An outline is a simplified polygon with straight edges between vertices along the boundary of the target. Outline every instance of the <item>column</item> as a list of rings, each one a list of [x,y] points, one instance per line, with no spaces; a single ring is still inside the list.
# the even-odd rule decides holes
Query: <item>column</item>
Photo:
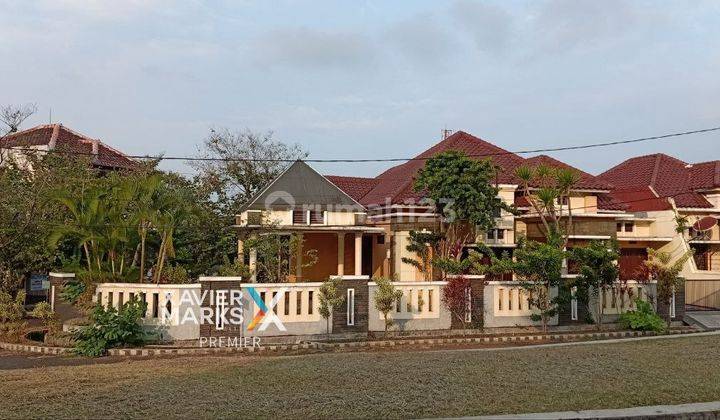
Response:
[[[303,244],[304,237],[303,233],[298,233],[297,236],[298,241],[297,242],[296,257],[295,255],[296,265],[295,271],[296,277],[296,281],[300,280],[302,276],[302,266]]]
[[[355,233],[354,252],[354,275],[358,276],[362,275],[362,233],[359,232]]]
[[[242,239],[238,239],[237,246],[237,261],[244,264],[244,242]]]
[[[338,252],[337,267],[337,276],[344,276],[344,244],[345,232],[338,232],[338,241],[337,248]]]
[[[256,265],[257,257],[257,250],[254,248],[250,248],[249,253],[249,267],[251,274],[251,276],[250,281],[254,283],[257,282],[257,263]]]

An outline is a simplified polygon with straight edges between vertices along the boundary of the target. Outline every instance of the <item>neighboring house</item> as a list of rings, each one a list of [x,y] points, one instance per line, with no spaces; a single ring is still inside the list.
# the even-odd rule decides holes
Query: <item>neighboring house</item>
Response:
[[[720,308],[720,229],[717,222],[720,217],[720,160],[691,164],[663,154],[654,154],[629,159],[601,174],[598,178],[614,185],[613,196],[616,200],[625,202],[634,217],[623,224],[617,224],[618,237],[630,244],[644,236],[651,235],[662,239],[656,242],[656,247],[677,257],[692,248],[695,256],[685,264],[682,274],[686,279],[686,304],[699,308]],[[644,246],[638,246],[633,252],[623,249],[623,258],[641,261],[648,257]],[[687,219],[687,228],[679,234],[676,230],[680,218]]]
[[[96,139],[91,138],[70,129],[58,123],[54,124],[41,125],[0,137],[0,166],[11,157],[18,160],[21,164],[25,162],[25,154],[30,153],[36,153],[28,150],[35,150],[53,152],[87,157],[91,158],[93,167],[103,170],[115,170],[130,169],[136,166],[136,162],[121,152]]]
[[[389,169],[374,178],[334,176],[322,177],[303,162],[296,162],[256,197],[242,214],[238,215],[238,226],[243,230],[261,230],[261,213],[265,218],[265,224],[274,221],[278,229],[305,233],[307,247],[320,249],[320,268],[313,270],[314,280],[322,280],[324,275],[329,273],[329,264],[341,253],[347,254],[342,273],[394,277],[401,281],[416,281],[424,278],[414,266],[402,262],[403,257],[415,257],[406,250],[410,231],[437,228],[440,219],[431,206],[423,202],[423,195],[413,190],[414,177],[424,165],[425,159],[446,151],[455,150],[480,159],[488,156],[500,169],[496,181],[500,191],[500,197],[508,204],[518,206],[522,212],[518,217],[504,211],[498,215],[496,227],[488,232],[483,232],[467,244],[470,249],[474,243],[482,242],[499,252],[512,252],[519,233],[535,240],[541,238],[540,220],[530,209],[518,187],[520,182],[514,175],[515,169],[522,165],[534,167],[541,164],[567,168],[571,167],[546,155],[526,159],[461,131],[448,137],[412,160]],[[612,186],[608,183],[579,170],[581,177],[569,200],[574,214],[574,225],[570,245],[580,245],[592,239],[608,239],[616,236],[616,224],[618,220],[631,219],[633,215],[624,211],[624,207],[611,195]],[[318,233],[338,230],[355,233],[355,240],[331,241],[328,235],[323,240],[317,239]],[[336,206],[352,204],[353,217],[340,218],[326,206]],[[297,201],[293,204],[285,202],[267,204],[267,197],[279,197],[284,195],[291,196]],[[358,260],[358,270],[348,269]],[[303,277],[307,278],[312,274],[306,270]],[[312,236],[306,236],[311,232],[319,232]],[[307,210],[315,205],[316,210]]]

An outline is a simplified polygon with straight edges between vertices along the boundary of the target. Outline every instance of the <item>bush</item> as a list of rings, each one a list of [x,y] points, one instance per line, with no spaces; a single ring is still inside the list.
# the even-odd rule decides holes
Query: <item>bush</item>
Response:
[[[192,279],[187,271],[184,267],[177,265],[179,266],[169,266],[164,269],[161,275],[160,279],[160,283],[167,284],[187,284],[192,283]]]
[[[26,296],[24,291],[19,291],[14,298],[10,293],[4,291],[0,291],[0,323],[20,321],[25,315],[24,305]]]
[[[656,314],[652,306],[649,302],[639,299],[635,299],[636,310],[623,313],[620,317],[619,322],[622,327],[640,331],[650,331],[661,332],[665,330],[666,326],[664,320]]]
[[[44,327],[50,330],[54,330],[58,328],[57,317],[55,313],[51,308],[51,305],[47,302],[39,302],[34,308],[29,315],[42,321]]]
[[[248,281],[251,276],[251,272],[249,267],[241,262],[236,260],[235,262],[226,261],[223,265],[218,268],[217,275],[223,277],[242,277],[243,281]]]
[[[140,345],[145,339],[145,334],[139,322],[146,311],[147,304],[136,297],[126,303],[118,310],[113,307],[106,308],[97,304],[90,315],[91,325],[82,327],[75,333],[76,347],[76,352],[81,355],[96,357],[103,355],[107,349],[127,345]]]
[[[23,337],[28,326],[28,323],[23,321],[13,321],[11,322],[6,322],[0,323],[0,339],[4,341],[15,342],[20,342]]]

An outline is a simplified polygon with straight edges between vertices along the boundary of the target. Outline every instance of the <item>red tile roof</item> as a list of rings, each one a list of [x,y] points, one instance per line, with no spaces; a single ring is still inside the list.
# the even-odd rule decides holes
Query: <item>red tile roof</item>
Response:
[[[108,169],[126,169],[135,167],[137,163],[121,152],[105,144],[99,140],[90,138],[74,131],[60,124],[53,124],[49,125],[42,125],[7,135],[0,139],[0,147],[16,147],[47,146],[48,150],[56,150],[80,155],[93,156],[93,166]]]
[[[355,200],[358,201],[364,196],[373,188],[376,186],[379,180],[372,178],[337,176],[329,175],[325,177]]]
[[[416,203],[425,195],[421,192],[415,192],[413,188],[414,177],[425,164],[425,160],[446,151],[460,151],[476,159],[490,158],[499,168],[496,181],[501,184],[520,184],[519,180],[515,177],[514,172],[517,167],[526,164],[532,166],[542,163],[553,166],[574,169],[570,166],[548,156],[540,156],[528,159],[522,157],[462,131],[458,131],[415,157],[416,160],[410,160],[402,164],[390,168],[376,177],[374,186],[369,182],[370,178],[360,178],[364,181],[353,182],[340,179],[336,184],[363,205],[401,204],[411,201]],[[610,189],[607,184],[598,180],[593,176],[579,170],[581,177],[579,188],[586,189]],[[371,187],[363,196],[358,199],[355,194],[371,185]],[[336,178],[349,178],[328,176],[331,181]],[[361,187],[355,184],[362,182]]]
[[[615,187],[614,197],[625,196],[630,199],[634,191],[644,191],[643,187],[651,187],[653,196],[661,201],[667,201],[667,197],[673,197],[678,207],[701,208],[709,208],[713,207],[702,194],[695,190],[720,187],[720,165],[719,161],[706,162],[694,165],[688,164],[676,158],[663,154],[653,154],[629,159],[598,176],[602,180],[609,183]],[[632,205],[635,211],[645,211],[658,210],[664,206],[644,193],[648,199]]]
[[[525,163],[527,166],[536,167],[540,165],[563,169],[567,169],[575,171],[579,174],[580,178],[577,187],[585,189],[610,190],[612,188],[611,185],[586,172],[585,172],[565,163],[546,155],[540,155],[525,159]]]

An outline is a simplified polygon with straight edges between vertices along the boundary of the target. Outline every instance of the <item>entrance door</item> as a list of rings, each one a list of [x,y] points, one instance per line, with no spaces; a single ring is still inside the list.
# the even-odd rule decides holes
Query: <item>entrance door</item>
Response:
[[[620,250],[619,268],[620,272],[620,280],[640,280],[645,270],[645,266],[644,261],[646,261],[648,257],[647,250],[643,248],[626,248]]]
[[[373,255],[373,237],[368,235],[362,236],[362,275],[367,275],[372,277],[372,271],[373,263],[372,259]]]

